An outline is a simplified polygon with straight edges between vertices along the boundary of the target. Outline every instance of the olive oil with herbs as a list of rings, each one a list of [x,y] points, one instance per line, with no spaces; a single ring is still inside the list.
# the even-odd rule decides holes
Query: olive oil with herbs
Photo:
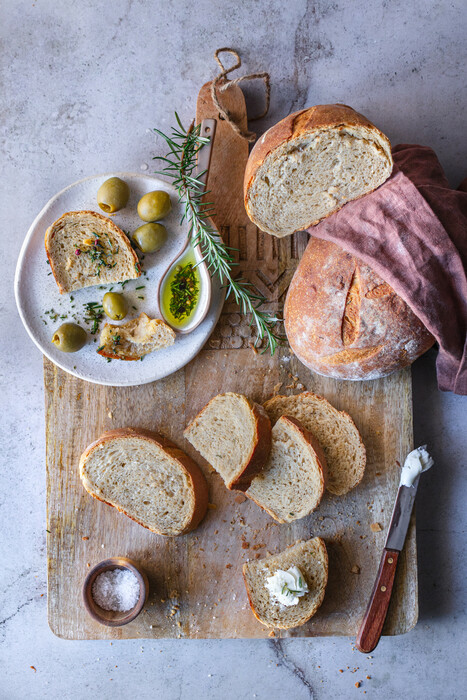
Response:
[[[161,298],[162,308],[163,314],[167,321],[170,325],[181,330],[189,324],[196,310],[199,301],[201,281],[193,251],[189,250],[178,262],[166,279],[163,286]]]

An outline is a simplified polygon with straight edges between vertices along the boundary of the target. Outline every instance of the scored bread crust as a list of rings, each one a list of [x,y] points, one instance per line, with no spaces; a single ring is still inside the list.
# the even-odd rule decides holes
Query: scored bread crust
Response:
[[[314,371],[323,375],[346,380],[367,380],[380,378],[409,365],[433,345],[435,339],[407,305],[372,269],[332,242],[311,238],[290,284],[284,307],[285,329],[290,346],[301,362]]]
[[[224,481],[225,485],[231,490],[246,491],[250,485],[253,478],[260,473],[266,462],[269,456],[271,448],[271,423],[266,410],[260,405],[252,401],[243,395],[232,392],[227,392],[226,395],[230,394],[242,398],[248,405],[255,421],[254,440],[249,454],[239,473],[231,479],[228,483]],[[195,417],[185,429],[184,435],[190,442],[189,434],[192,428],[202,416],[204,412],[215,400],[217,396],[211,399],[208,403]]]
[[[207,483],[203,473],[195,461],[168,439],[146,429],[121,428],[108,431],[104,433],[87,447],[81,456],[79,464],[80,477],[84,487],[89,494],[98,500],[110,506],[114,507],[135,522],[156,534],[167,536],[156,529],[150,527],[139,519],[129,514],[117,504],[107,501],[96,494],[88,483],[83,472],[87,459],[94,450],[101,445],[116,439],[126,438],[139,438],[154,443],[162,449],[180,465],[191,481],[194,505],[190,519],[185,525],[183,529],[174,536],[185,534],[197,527],[206,514],[209,496]]]
[[[305,542],[297,542],[291,545],[285,550],[277,555],[271,555],[277,557],[287,554],[288,550],[293,548],[300,544],[316,543],[323,570],[324,585],[321,588],[312,608],[299,620],[295,624],[291,625],[286,623],[272,623],[261,616],[255,607],[252,590],[251,591],[246,573],[250,562],[244,563],[242,569],[243,577],[249,604],[252,611],[257,620],[262,624],[273,629],[290,629],[296,627],[301,626],[310,620],[316,613],[323,601],[328,578],[329,566],[329,560],[325,541],[319,536]],[[252,562],[255,564],[273,558],[267,556],[265,559]],[[300,561],[296,564],[300,569]]]
[[[314,404],[322,404],[327,412],[334,416],[335,418],[345,422],[357,443],[356,451],[359,451],[359,463],[354,465],[356,473],[351,485],[347,485],[345,488],[336,486],[331,479],[332,467],[328,456],[326,459],[327,469],[327,482],[326,487],[329,492],[339,496],[343,495],[360,483],[364,475],[366,464],[366,449],[359,431],[350,415],[345,411],[338,411],[327,399],[312,392],[301,392],[303,393],[291,396],[274,396],[265,402],[264,406],[273,424],[282,415],[289,417],[290,406],[282,408],[284,403],[299,401],[304,398],[311,398]],[[320,444],[326,456],[326,446],[322,439]]]
[[[320,475],[320,492],[317,496],[317,502],[313,509],[314,510],[317,508],[325,491],[327,480],[327,466],[325,454],[319,442],[313,434],[307,429],[296,418],[285,415],[278,419],[286,422],[293,428],[308,445],[316,458]],[[277,514],[258,500],[247,490],[246,495],[261,508],[267,512],[276,521],[282,523],[294,522],[298,518],[283,519],[279,518]]]
[[[139,260],[126,235],[111,219],[91,210],[82,210],[66,212],[50,226],[47,229],[45,235],[45,248],[50,267],[60,292],[60,294],[67,293],[67,291],[60,282],[58,268],[51,249],[54,237],[61,230],[60,225],[66,217],[70,217],[78,219],[84,215],[93,217],[101,223],[105,224],[110,233],[114,235],[125,248],[127,254],[131,256],[133,266],[130,274],[122,280],[127,279],[135,279],[141,276],[141,272]],[[96,285],[101,284],[98,278]]]
[[[347,105],[336,103],[337,104],[316,105],[289,115],[270,128],[256,143],[248,159],[244,176],[244,202],[246,211],[251,221],[266,232],[279,237],[283,235],[266,227],[256,220],[250,205],[249,195],[251,187],[258,171],[267,156],[277,148],[287,142],[314,132],[324,131],[331,128],[343,129],[359,129],[371,136],[387,157],[392,169],[393,162],[390,141],[371,121]],[[335,210],[324,216],[289,234],[314,226],[332,214]],[[362,196],[373,190],[368,190]]]

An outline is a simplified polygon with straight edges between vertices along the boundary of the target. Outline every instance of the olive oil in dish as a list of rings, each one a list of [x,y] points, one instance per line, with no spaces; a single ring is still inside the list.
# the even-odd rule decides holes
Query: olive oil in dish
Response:
[[[189,249],[181,258],[164,281],[161,293],[161,303],[163,316],[173,328],[182,330],[189,325],[196,311],[199,302],[201,281],[193,249]]]

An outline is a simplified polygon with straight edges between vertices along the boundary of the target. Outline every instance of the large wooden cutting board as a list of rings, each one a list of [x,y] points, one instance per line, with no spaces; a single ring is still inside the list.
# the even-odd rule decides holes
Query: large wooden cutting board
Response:
[[[330,558],[328,587],[323,605],[310,623],[280,636],[355,635],[367,603],[378,566],[399,477],[399,464],[413,447],[410,369],[373,382],[340,382],[315,375],[301,365],[286,347],[274,354],[256,354],[251,347],[252,333],[246,318],[229,301],[215,331],[204,350],[187,367],[156,383],[132,388],[108,388],[75,379],[44,359],[47,447],[48,611],[50,625],[55,634],[68,639],[155,637],[265,637],[270,634],[249,611],[240,568],[245,560],[281,550],[298,539],[319,535],[325,538]],[[278,525],[254,504],[225,489],[220,478],[205,464],[201,464],[209,481],[211,506],[200,528],[185,537],[166,538],[152,534],[112,508],[91,498],[79,483],[78,458],[88,443],[110,428],[133,426],[157,430],[197,457],[182,435],[186,423],[217,393],[229,390],[243,392],[259,403],[276,393],[297,393],[305,388],[320,394],[351,414],[362,434],[368,452],[368,466],[362,483],[346,497],[325,496],[317,512],[292,525]],[[245,214],[242,197],[242,180],[249,147],[225,122],[219,119],[209,183],[217,213],[215,220],[226,242],[238,250],[239,270],[266,296],[270,310],[281,310],[287,286],[307,242],[304,233],[280,241],[258,231]],[[146,610],[133,622],[122,628],[103,627],[89,618],[81,601],[81,587],[89,567],[110,556],[124,555],[137,560],[148,573],[151,589]],[[385,634],[400,634],[411,628],[418,618],[415,531],[413,520],[400,564]],[[240,89],[234,86],[224,94],[231,112],[245,123],[245,103]],[[198,97],[197,119],[217,117],[207,84]],[[374,533],[369,524],[379,523],[383,531]]]

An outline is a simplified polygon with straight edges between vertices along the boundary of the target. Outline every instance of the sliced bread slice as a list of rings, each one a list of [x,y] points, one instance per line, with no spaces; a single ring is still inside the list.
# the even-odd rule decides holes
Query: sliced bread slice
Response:
[[[84,487],[93,497],[114,507],[141,525],[155,533],[168,536],[181,535],[197,527],[206,512],[208,500],[208,487],[201,469],[190,457],[168,440],[148,431],[125,428],[104,433],[100,438],[87,447],[80,459],[80,477]]]
[[[114,283],[137,278],[141,275],[138,259],[125,233],[110,219],[94,211],[74,211],[65,213],[47,229],[45,236],[45,246],[52,273],[61,293],[74,291],[84,287]]]
[[[351,108],[342,104],[319,105],[291,114],[271,128],[258,140],[249,157],[244,178],[245,208],[250,218],[261,230],[280,237],[308,228],[339,209],[347,202],[365,195],[378,187],[390,176],[393,166],[390,142],[371,122]]]
[[[250,605],[255,616],[261,623],[271,628],[288,629],[305,624],[315,614],[323,600],[328,577],[328,558],[325,543],[319,536],[307,541],[298,543],[278,554],[259,560],[253,560],[243,564],[243,572],[244,580]],[[267,578],[273,576],[278,570],[285,571],[294,566],[298,568],[308,587],[308,593],[300,597],[296,605],[285,606],[276,599],[266,586]]]
[[[352,419],[346,412],[337,410],[326,399],[310,392],[305,392],[292,396],[276,396],[267,401],[264,406],[274,424],[283,415],[295,418],[308,430],[312,432],[324,451],[327,465],[327,490],[337,495],[343,495],[356,486],[362,479],[366,464],[366,451],[361,437]]]
[[[250,485],[252,480],[263,468],[268,458],[271,447],[271,425],[267,414],[263,407],[236,393],[229,392],[214,397],[193,420],[184,431],[185,437],[216,471],[220,474],[228,488],[246,491]]]
[[[305,429],[295,418],[281,416],[272,429],[272,446],[269,458],[261,473],[254,478],[246,494],[250,498],[280,523],[287,523],[304,517],[316,509],[321,500],[325,487],[326,460],[322,448],[309,430]]]
[[[100,343],[97,352],[104,357],[129,361],[139,360],[144,356],[156,350],[170,346],[174,343],[176,335],[172,328],[159,319],[150,319],[145,313],[141,313],[139,317],[120,325],[112,324],[105,324],[100,335]]]

